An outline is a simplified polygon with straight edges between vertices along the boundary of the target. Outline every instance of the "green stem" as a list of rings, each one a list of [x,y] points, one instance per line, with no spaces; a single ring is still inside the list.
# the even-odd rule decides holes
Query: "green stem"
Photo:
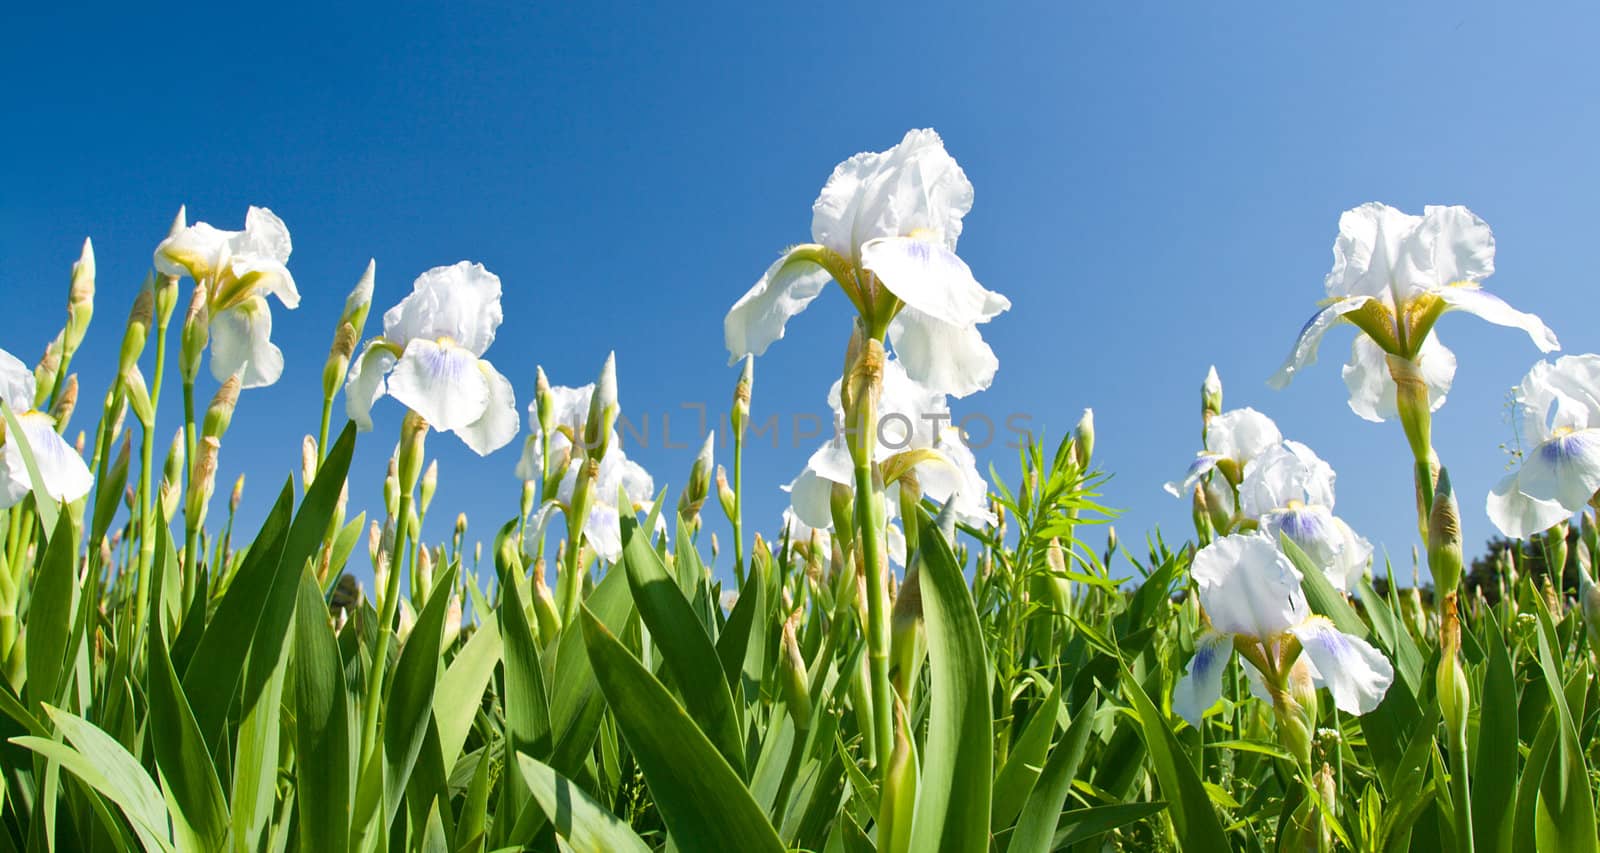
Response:
[[[333,395],[324,396],[322,408],[317,445],[318,463],[319,470],[322,462],[327,456],[327,440],[330,429],[333,403]]]
[[[737,430],[734,435],[734,456],[733,460],[734,472],[734,509],[732,521],[735,557],[735,573],[737,585],[742,588],[744,581],[744,547],[742,517],[742,434]]]
[[[1451,795],[1454,801],[1454,816],[1457,853],[1473,853],[1475,845],[1474,841],[1468,761],[1467,733],[1464,726],[1451,732]]]
[[[363,708],[363,720],[360,767],[364,768],[371,758],[376,742],[383,683],[393,624],[399,600],[401,566],[397,562],[389,567],[380,605],[381,609],[371,669],[367,683],[366,702]],[[405,554],[410,534],[408,522],[412,499],[410,492],[406,491],[400,495],[396,522],[398,529],[392,558]]]
[[[184,426],[186,461],[183,467],[183,486],[186,499],[193,487],[193,475],[197,443],[194,413],[194,380],[185,376],[183,380]],[[195,586],[197,525],[186,524],[185,548],[183,553],[182,570],[185,602],[192,600]]]
[[[869,456],[855,467],[855,511],[866,576],[868,620],[867,637],[871,694],[873,705],[873,729],[875,742],[880,745],[880,768],[883,784],[887,784],[890,765],[886,758],[893,742],[891,685],[888,673],[888,656],[890,641],[889,606],[886,579],[882,501]],[[875,430],[876,423],[864,426]]]
[[[154,446],[154,431],[165,367],[168,323],[164,318],[157,324],[156,358],[152,384],[149,390],[151,405],[151,423],[141,425],[143,430],[141,450],[140,497],[141,513],[138,582],[135,610],[136,624],[142,630],[149,612],[149,598],[156,532],[152,478]]]

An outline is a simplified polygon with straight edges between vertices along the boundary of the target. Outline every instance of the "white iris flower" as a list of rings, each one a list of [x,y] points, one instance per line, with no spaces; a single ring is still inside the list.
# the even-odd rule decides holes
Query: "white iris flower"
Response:
[[[38,469],[44,490],[51,500],[70,503],[84,497],[92,486],[93,478],[84,461],[70,444],[56,432],[54,419],[48,414],[34,409],[36,382],[33,371],[10,353],[0,349],[0,399],[12,412]],[[0,509],[9,508],[20,502],[34,487],[17,437],[4,435],[5,421],[0,422]]]
[[[1522,439],[1532,445],[1524,454],[1519,469],[1502,479],[1488,495],[1487,512],[1494,524],[1506,537],[1526,539],[1566,520],[1592,500],[1600,486],[1600,356],[1585,353],[1535,365],[1514,392],[1521,415]]]
[[[1382,420],[1396,416],[1396,388],[1385,356],[1392,356],[1416,363],[1427,386],[1430,408],[1441,406],[1454,374],[1455,358],[1432,334],[1432,328],[1443,312],[1466,311],[1495,324],[1524,330],[1543,353],[1560,349],[1556,336],[1537,316],[1517,310],[1480,287],[1494,271],[1495,242],[1488,224],[1463,206],[1427,206],[1419,217],[1379,203],[1368,203],[1343,213],[1334,247],[1334,265],[1324,281],[1327,297],[1322,308],[1305,324],[1287,360],[1268,384],[1284,388],[1297,371],[1315,362],[1320,339],[1335,325],[1345,320],[1362,329],[1344,371],[1352,409],[1366,420]]]
[[[482,355],[492,343],[502,318],[500,279],[479,264],[463,261],[451,266],[434,267],[417,278],[411,294],[385,313],[383,334],[369,341],[352,368],[346,384],[347,415],[363,430],[371,430],[370,408],[380,397],[392,396],[423,418],[433,429],[454,432],[473,450],[483,456],[509,443],[520,429],[512,385]]]
[[[243,389],[274,384],[283,371],[283,352],[271,342],[272,318],[266,296],[275,296],[287,309],[297,308],[301,298],[286,264],[293,246],[285,223],[266,207],[249,207],[243,231],[223,231],[201,221],[163,240],[155,250],[154,264],[162,274],[175,277],[187,275],[204,287],[208,312],[212,375],[221,383],[238,373]]]
[[[954,249],[973,199],[973,187],[933,130],[912,130],[890,151],[860,153],[837,166],[813,205],[812,242],[788,249],[732,308],[725,318],[725,341],[733,363],[750,354],[761,355],[772,342],[783,337],[787,320],[807,308],[831,278],[838,282],[861,311],[874,303],[879,284],[899,302],[887,327],[887,338],[912,378],[934,390],[959,397],[989,387],[999,362],[977,328],[1010,307],[1008,299],[981,286]]]
[[[1222,673],[1236,648],[1267,683],[1282,683],[1298,661],[1304,661],[1316,686],[1328,688],[1338,708],[1350,714],[1365,714],[1378,706],[1393,680],[1393,665],[1365,640],[1339,631],[1327,618],[1311,614],[1303,593],[1299,572],[1271,539],[1258,533],[1224,536],[1196,553],[1191,570],[1210,629],[1199,640],[1188,670],[1174,688],[1172,710],[1197,727],[1205,711],[1222,697]]]

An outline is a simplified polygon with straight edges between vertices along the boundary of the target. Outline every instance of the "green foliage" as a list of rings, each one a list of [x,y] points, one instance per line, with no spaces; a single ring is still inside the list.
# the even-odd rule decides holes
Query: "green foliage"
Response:
[[[1563,540],[1495,544],[1455,604],[1391,586],[1383,568],[1341,592],[1312,558],[1285,538],[1280,548],[1300,575],[1307,608],[1393,663],[1394,680],[1374,709],[1352,716],[1316,689],[1264,702],[1238,654],[1222,673],[1222,696],[1191,725],[1173,711],[1172,695],[1208,626],[1190,569],[1200,545],[1258,522],[1197,513],[1196,543],[1112,542],[1099,492],[1110,475],[1092,468],[1088,434],[1020,447],[1014,476],[990,475],[992,522],[916,500],[906,461],[867,464],[883,497],[898,494],[909,569],[873,577],[889,527],[862,523],[875,503],[842,498],[834,536],[789,530],[758,540],[738,523],[732,549],[707,540],[694,502],[620,499],[620,555],[549,532],[547,522],[570,509],[557,477],[530,483],[528,507],[498,530],[486,564],[462,527],[442,542],[423,534],[445,510],[401,484],[350,482],[358,437],[351,424],[282,483],[253,537],[234,529],[234,502],[190,526],[199,469],[176,464],[164,483],[151,461],[152,436],[122,417],[127,388],[109,389],[90,458],[95,490],[69,503],[52,502],[13,411],[2,415],[33,488],[0,522],[0,850],[288,851],[711,850],[922,851],[1263,850],[1594,850],[1600,705],[1593,633],[1577,595],[1600,557],[1593,535],[1567,537],[1567,584],[1546,582],[1541,560]],[[1434,675],[1458,655],[1468,696],[1460,730],[1450,730],[1454,683]],[[345,514],[352,493],[374,510],[375,531]],[[1270,648],[1290,668],[1300,640],[1278,633]],[[345,564],[397,580],[365,591]],[[415,438],[406,470],[422,467],[426,442]],[[1458,649],[1441,642],[1459,624]],[[564,464],[589,465],[580,448]]]

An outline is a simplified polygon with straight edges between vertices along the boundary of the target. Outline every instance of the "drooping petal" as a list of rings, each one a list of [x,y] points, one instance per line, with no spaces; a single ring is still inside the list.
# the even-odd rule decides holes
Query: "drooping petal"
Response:
[[[1200,602],[1216,631],[1262,638],[1271,637],[1302,621],[1308,612],[1298,572],[1272,539],[1260,534],[1235,534],[1219,538],[1200,550],[1192,560],[1191,573],[1198,586]]]
[[[621,456],[620,447],[616,452],[620,459],[620,481],[621,489],[636,505],[647,504],[654,498],[653,478],[643,467],[633,460]]]
[[[1267,381],[1269,386],[1278,389],[1286,387],[1296,372],[1315,363],[1320,342],[1325,333],[1350,313],[1358,310],[1374,298],[1366,295],[1357,295],[1341,299],[1323,308],[1310,318],[1303,327],[1289,355],[1277,373]]]
[[[978,284],[967,264],[952,250],[932,240],[913,237],[888,237],[870,240],[861,247],[861,266],[877,275],[887,288],[909,306],[943,322],[956,326],[968,326],[989,320],[994,314],[988,312],[996,298],[1005,299]]]
[[[1354,340],[1351,359],[1343,368],[1343,377],[1350,394],[1349,405],[1357,415],[1369,421],[1380,422],[1398,418],[1397,389],[1389,370],[1386,354],[1369,336],[1359,334]],[[1456,359],[1453,352],[1439,341],[1437,335],[1430,331],[1416,357],[1420,372],[1428,389],[1431,411],[1436,411],[1444,404],[1456,370]]]
[[[370,411],[374,403],[388,393],[385,377],[396,363],[397,357],[389,346],[380,341],[374,341],[369,343],[355,362],[347,379],[345,389],[346,408],[347,416],[356,423],[361,432],[372,430]]]
[[[1224,634],[1207,631],[1197,640],[1194,654],[1189,662],[1187,670],[1174,687],[1172,699],[1172,710],[1196,728],[1200,726],[1205,711],[1214,705],[1222,697],[1222,677],[1232,654],[1232,638]]]
[[[1333,565],[1328,571],[1328,576],[1334,587],[1345,593],[1353,592],[1365,574],[1370,563],[1374,549],[1370,541],[1357,533],[1341,518],[1335,517],[1334,521],[1340,528],[1344,538],[1344,543]]]
[[[13,412],[20,413],[32,409],[37,389],[35,375],[23,362],[5,350],[0,349],[0,398]]]
[[[31,490],[31,481],[20,454],[13,456],[10,450],[10,444],[8,440],[6,445],[0,448],[0,510],[9,509],[24,499]]]
[[[519,418],[515,404],[514,393],[511,383],[486,360],[476,362],[487,383],[488,397],[482,414],[475,422],[453,430],[473,451],[482,456],[499,449],[514,439],[520,429]]]
[[[15,414],[23,436],[37,466],[44,490],[51,500],[70,502],[78,500],[88,493],[93,483],[93,477],[84,461],[70,444],[56,432],[53,418],[40,412],[22,412]],[[4,450],[7,479],[14,483],[28,484],[23,493],[33,487],[17,436],[8,435]],[[5,500],[15,487],[0,488],[0,500]]]
[[[808,546],[814,536],[818,537],[823,549],[822,555],[825,559],[830,552],[831,534],[827,528],[817,528],[807,524],[798,516],[792,507],[786,507],[783,512],[780,527],[780,534],[787,533],[793,547]]]
[[[1205,475],[1215,468],[1218,462],[1222,457],[1217,454],[1201,451],[1189,465],[1184,474],[1179,480],[1167,482],[1162,488],[1174,497],[1184,498],[1192,495],[1194,487],[1201,479]]]
[[[1447,304],[1447,311],[1466,311],[1494,324],[1523,330],[1542,352],[1552,352],[1560,349],[1559,341],[1553,331],[1536,315],[1515,309],[1500,298],[1472,284],[1462,283],[1454,283],[1429,290]]]
[[[284,363],[282,351],[271,342],[272,318],[270,308],[263,297],[253,296],[238,304],[214,314],[210,321],[211,372],[218,382],[224,382],[235,374],[239,374],[242,389],[272,385],[281,377]]]
[[[384,314],[384,337],[402,346],[417,338],[430,340],[449,339],[476,356],[481,356],[492,343],[502,319],[500,278],[479,264],[462,261],[453,265],[436,267],[425,272],[414,281],[412,293]]]
[[[583,527],[585,539],[600,558],[610,563],[615,563],[620,559],[623,546],[620,527],[620,515],[615,504],[617,496],[612,493],[609,497],[597,494],[592,500],[588,515]]]
[[[292,275],[283,262],[269,257],[235,255],[227,262],[227,269],[234,278],[248,285],[248,292],[263,296],[274,295],[289,309],[297,308],[301,299]]]
[[[998,368],[998,359],[983,338],[978,326],[953,326],[909,306],[902,309],[889,324],[888,337],[897,358],[904,366],[910,378],[936,391],[960,398],[988,388]]]
[[[962,218],[971,208],[974,188],[952,156],[947,153],[938,134],[930,129],[908,131],[901,142],[885,153],[864,152],[838,164],[813,205],[812,239],[848,258],[859,259],[859,248],[874,238],[906,236],[915,231],[931,231],[947,248],[954,249],[962,229]]]
[[[537,429],[524,440],[522,452],[514,469],[514,474],[519,480],[528,481],[537,480],[540,476],[543,465]]]
[[[933,448],[940,453],[941,458],[921,463],[915,467],[922,494],[942,504],[948,502],[961,523],[980,527],[995,524],[997,519],[989,507],[987,484],[977,467],[975,456],[963,438],[959,428],[949,427],[942,430]]]
[[[1525,454],[1520,468],[1500,481],[1489,494],[1486,509],[1491,520],[1505,536],[1516,539],[1525,539],[1569,518],[1589,501],[1600,488],[1600,429],[1585,429],[1557,436],[1536,446]]]
[[[748,355],[762,355],[771,344],[784,336],[787,321],[803,311],[820,293],[830,278],[829,274],[813,262],[796,258],[791,250],[774,262],[754,285],[730,309],[724,320],[725,343],[730,355],[730,366]]]
[[[1292,632],[1302,645],[1304,654],[1313,670],[1313,677],[1319,684],[1328,688],[1338,708],[1347,713],[1361,715],[1372,711],[1380,703],[1393,680],[1394,672],[1392,664],[1376,649],[1364,640],[1341,632],[1325,617],[1313,616],[1292,628]]]
[[[789,492],[791,504],[790,508],[797,519],[810,528],[827,529],[832,526],[831,499],[833,482],[820,476],[808,466],[784,489]]]
[[[490,399],[489,379],[478,367],[478,360],[472,352],[461,347],[419,338],[408,343],[388,378],[388,393],[419,415],[435,429],[449,431],[468,426],[482,417]]]
[[[1270,537],[1284,536],[1295,543],[1325,575],[1333,586],[1343,592],[1351,592],[1364,573],[1373,548],[1369,542],[1355,533],[1343,520],[1338,518],[1325,506],[1299,505],[1270,511],[1260,518],[1260,529]]]
[[[894,564],[902,567],[906,565],[908,555],[907,548],[907,541],[903,531],[897,524],[891,524],[886,527],[885,540],[885,548],[890,560]]]

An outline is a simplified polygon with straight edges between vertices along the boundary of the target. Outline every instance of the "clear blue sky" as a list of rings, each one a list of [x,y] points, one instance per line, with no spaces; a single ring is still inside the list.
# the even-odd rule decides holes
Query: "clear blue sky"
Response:
[[[489,355],[528,401],[537,363],[559,384],[587,383],[614,347],[626,412],[652,416],[656,445],[635,453],[662,484],[682,484],[694,450],[660,447],[660,415],[674,411],[674,441],[690,442],[693,401],[724,411],[736,371],[725,367],[721,317],[785,244],[807,240],[811,202],[835,163],[857,151],[886,149],[910,127],[936,127],[977,188],[960,249],[980,279],[1016,305],[985,330],[1002,363],[993,389],[956,405],[956,412],[1029,413],[1054,442],[1091,405],[1124,541],[1158,525],[1173,539],[1188,532],[1188,507],[1160,491],[1197,449],[1198,384],[1213,361],[1225,379],[1227,406],[1257,406],[1337,468],[1340,515],[1399,559],[1415,540],[1409,463],[1398,424],[1370,425],[1349,412],[1339,374],[1351,331],[1330,335],[1321,361],[1282,393],[1264,386],[1320,295],[1340,211],[1362,202],[1467,204],[1492,224],[1500,247],[1492,289],[1552,324],[1570,353],[1595,350],[1594,199],[1600,195],[1594,5],[1390,4],[854,4],[565,4],[507,9],[466,2],[442,11],[401,4],[338,8],[281,3],[245,7],[9,9],[0,106],[8,130],[0,139],[0,346],[34,360],[63,317],[68,267],[86,234],[99,250],[98,315],[80,362],[88,407],[105,391],[128,304],[177,205],[223,228],[240,228],[247,204],[271,206],[291,227],[302,308],[273,314],[288,366],[279,385],[246,393],[222,452],[221,487],[248,473],[246,524],[253,527],[317,419],[320,373],[338,308],[369,256],[378,258],[377,314],[403,296],[422,269],[469,258],[503,277],[506,321]],[[1439,326],[1461,367],[1434,436],[1463,496],[1469,549],[1491,534],[1482,496],[1505,469],[1503,396],[1539,355],[1524,335],[1454,314]],[[823,412],[848,325],[847,301],[828,292],[757,365],[757,412]],[[517,510],[516,445],[479,460],[450,435],[433,438],[444,472],[428,534],[442,538],[459,507],[483,538]],[[752,449],[746,479],[751,523],[770,531],[812,442],[796,447],[786,426],[781,449]],[[352,487],[355,507],[375,504],[401,408],[381,402],[378,432],[362,437]],[[1003,473],[1014,475],[1014,457],[990,450]],[[174,392],[161,431],[177,427]]]

